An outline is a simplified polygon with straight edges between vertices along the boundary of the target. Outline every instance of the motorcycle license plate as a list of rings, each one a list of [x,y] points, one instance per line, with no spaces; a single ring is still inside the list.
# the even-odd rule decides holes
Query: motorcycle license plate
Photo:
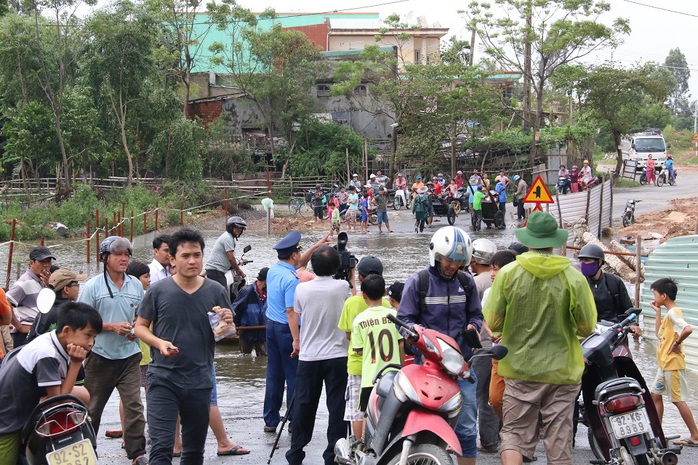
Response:
[[[615,437],[619,439],[646,433],[651,431],[651,426],[646,412],[644,409],[634,410],[634,411],[618,415],[612,416],[609,418]]]
[[[95,452],[89,439],[85,439],[47,454],[46,458],[48,465],[97,465],[97,459]]]

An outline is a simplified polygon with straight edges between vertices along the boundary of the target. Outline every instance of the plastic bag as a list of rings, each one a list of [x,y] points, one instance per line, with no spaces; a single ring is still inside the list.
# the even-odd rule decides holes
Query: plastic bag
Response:
[[[214,335],[215,341],[217,342],[226,337],[236,334],[236,329],[233,325],[229,324],[220,318],[219,312],[222,310],[221,307],[214,307],[208,314],[209,321]]]

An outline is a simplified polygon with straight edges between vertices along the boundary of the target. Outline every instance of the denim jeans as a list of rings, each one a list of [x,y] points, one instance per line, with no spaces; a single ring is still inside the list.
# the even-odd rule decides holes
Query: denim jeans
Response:
[[[323,455],[325,465],[333,465],[335,457],[334,446],[337,440],[346,436],[348,423],[344,421],[345,401],[347,356],[328,360],[312,361],[299,361],[295,394],[293,424],[294,425],[291,446],[286,455],[288,463],[292,465],[300,465],[305,457],[304,447],[311,441],[320,398],[324,384],[326,392],[326,404],[329,415],[327,430],[327,439],[328,443]]]
[[[462,408],[455,431],[461,445],[463,457],[472,458],[477,456],[477,398],[476,394],[477,388],[477,380],[472,370],[471,376],[475,382],[471,383],[469,380],[458,380],[462,396]]]
[[[150,384],[147,392],[148,418],[148,425],[151,441],[149,460],[150,465],[171,465],[175,434],[175,427],[178,415],[181,417],[182,452],[180,465],[202,465],[204,461],[204,449],[208,428],[212,388],[195,389],[191,388],[182,388],[162,378],[150,375],[148,379]]]
[[[269,320],[267,324],[267,357],[266,386],[263,413],[264,422],[266,426],[276,427],[280,421],[280,411],[282,403],[285,383],[287,389],[287,406],[291,404],[296,382],[296,373],[298,365],[298,358],[291,358],[292,348],[292,336],[288,325]]]

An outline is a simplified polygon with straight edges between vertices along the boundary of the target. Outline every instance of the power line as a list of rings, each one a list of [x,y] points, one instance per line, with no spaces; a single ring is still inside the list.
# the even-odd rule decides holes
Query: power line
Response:
[[[659,10],[672,13],[679,14],[685,16],[698,18],[698,15],[679,11],[661,7],[653,5],[646,4],[632,0],[624,0],[625,2],[634,4],[645,7]]]

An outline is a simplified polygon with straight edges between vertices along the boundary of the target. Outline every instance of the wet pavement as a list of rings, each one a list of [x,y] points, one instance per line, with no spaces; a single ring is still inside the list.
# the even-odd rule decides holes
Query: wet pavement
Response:
[[[232,441],[251,450],[249,455],[233,457],[217,457],[216,446],[212,433],[207,440],[205,463],[218,464],[242,463],[249,464],[265,464],[268,459],[276,435],[263,432],[262,409],[266,358],[241,355],[236,345],[219,344],[217,354],[219,404],[226,428]],[[428,265],[428,246],[431,235],[437,228],[447,224],[446,218],[437,218],[433,229],[426,229],[423,234],[415,234],[411,213],[405,211],[395,212],[391,210],[389,214],[394,233],[379,233],[375,225],[368,234],[350,233],[347,248],[358,257],[369,254],[377,256],[384,262],[386,282],[403,281],[412,274]],[[664,208],[668,199],[693,195],[685,185],[698,180],[698,174],[686,173],[677,189],[665,187],[661,188],[621,189],[614,197],[614,211],[619,219],[626,198],[651,195],[654,200],[659,194],[660,200],[640,204],[642,209]],[[101,463],[128,464],[119,439],[105,439],[103,433],[107,429],[118,429],[118,396],[116,391],[106,408],[102,421],[102,433],[97,441]],[[279,235],[268,237],[262,234],[247,233],[241,239],[239,246],[252,245],[253,249],[246,257],[255,261],[245,268],[248,275],[253,278],[261,267],[273,265],[277,259],[271,248],[279,239]],[[56,250],[62,265],[93,274],[97,272],[95,265],[84,265],[84,249],[82,243],[67,243]],[[321,453],[325,446],[324,437],[327,415],[321,400],[313,441],[306,450],[308,455],[305,464],[312,465],[322,463]],[[631,347],[638,365],[646,378],[653,378],[656,367],[654,347],[641,341],[632,341]],[[484,237],[492,240],[502,249],[515,240],[511,207],[506,218],[509,227],[501,231],[483,231],[470,234],[473,239]],[[665,430],[667,435],[687,436],[687,431],[674,406],[666,405]],[[586,437],[586,429],[580,425],[574,457],[574,464],[589,463],[593,458]],[[151,234],[135,239],[135,258],[148,263],[151,258]],[[286,464],[284,454],[290,444],[290,435],[284,430],[271,464]],[[678,463],[698,464],[698,449],[685,449]],[[500,463],[497,454],[480,454],[478,463],[491,464]],[[210,249],[221,230],[202,230]],[[320,233],[305,234],[302,243],[306,248],[321,237]],[[461,213],[455,225],[469,231],[469,215]],[[698,414],[698,393],[693,390],[688,399],[689,406]],[[688,372],[689,386],[698,386],[698,374]],[[543,450],[539,447],[537,463],[546,464]]]

